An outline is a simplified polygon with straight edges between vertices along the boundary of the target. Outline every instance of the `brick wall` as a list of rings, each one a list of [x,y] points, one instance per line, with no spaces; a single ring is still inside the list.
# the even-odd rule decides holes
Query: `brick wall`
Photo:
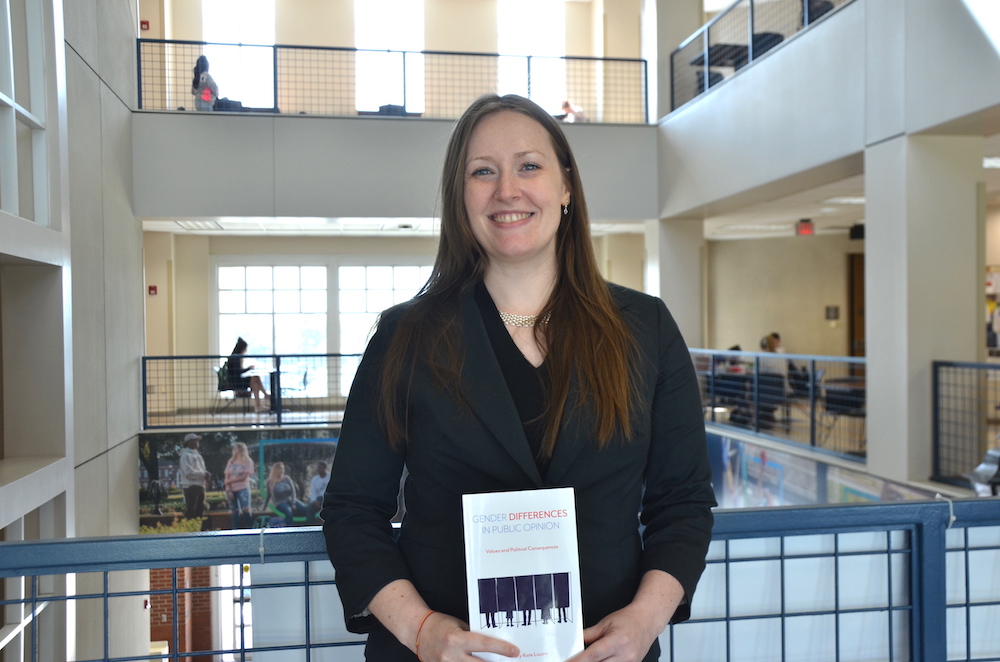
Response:
[[[177,652],[211,650],[213,621],[212,600],[213,592],[190,593],[186,592],[177,595]],[[150,569],[151,610],[150,625],[150,637],[151,641],[164,640],[168,642],[172,652],[174,647],[173,593],[155,594],[161,590],[171,591],[173,587],[172,569]],[[211,587],[211,573],[209,567],[177,568],[177,589]],[[184,662],[211,662],[211,656],[193,656],[180,659]]]

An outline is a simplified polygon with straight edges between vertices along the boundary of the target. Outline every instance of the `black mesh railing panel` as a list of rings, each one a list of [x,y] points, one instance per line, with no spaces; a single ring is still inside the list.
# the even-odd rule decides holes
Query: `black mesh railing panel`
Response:
[[[672,55],[672,107],[677,108],[737,73],[746,65],[776,49],[798,32],[829,16],[835,10],[853,0],[739,0],[684,42]],[[708,43],[706,59],[706,35]]]
[[[278,85],[278,110],[286,114],[333,115],[355,115],[355,51],[344,49],[319,49],[283,47],[277,49],[278,65],[277,75]]]
[[[1000,366],[989,364],[952,364],[939,362],[934,365],[934,459],[934,479],[968,487],[970,482],[963,476],[979,466],[989,448],[1000,446],[997,436],[1000,414]]]
[[[428,53],[424,55],[425,99],[424,117],[429,117],[450,119],[459,117],[472,101],[480,96],[497,90],[497,58],[491,55],[440,53]]]
[[[144,357],[144,429],[268,425],[336,424],[340,422],[349,389],[361,355],[260,355],[245,357],[247,364],[256,366],[243,374],[244,380],[234,381],[226,370],[227,356],[170,357]],[[265,394],[255,393],[248,380],[254,377],[259,379]]]
[[[524,57],[469,53],[391,51],[370,51],[346,48],[291,46],[261,46],[154,40],[139,40],[139,102],[143,110],[192,110],[194,105],[191,87],[193,68],[199,56],[211,49],[210,60],[226,56],[228,68],[216,78],[221,95],[241,104],[227,104],[223,109],[235,112],[272,112],[329,116],[380,115],[457,119],[473,100],[486,93],[515,93],[532,97],[554,115],[561,115],[560,103],[565,99],[583,108],[589,121],[608,123],[647,123],[647,86],[645,61],[628,59]],[[376,100],[368,97],[359,82],[376,72],[380,84]],[[267,99],[266,103],[242,98],[234,81],[254,81],[254,97]],[[553,96],[552,88],[565,91]]]

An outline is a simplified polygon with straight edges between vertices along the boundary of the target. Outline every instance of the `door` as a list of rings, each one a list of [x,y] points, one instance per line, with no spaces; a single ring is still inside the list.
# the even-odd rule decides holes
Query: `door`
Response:
[[[848,284],[849,294],[848,299],[849,313],[848,317],[849,331],[849,356],[865,357],[865,295],[864,254],[849,254]]]

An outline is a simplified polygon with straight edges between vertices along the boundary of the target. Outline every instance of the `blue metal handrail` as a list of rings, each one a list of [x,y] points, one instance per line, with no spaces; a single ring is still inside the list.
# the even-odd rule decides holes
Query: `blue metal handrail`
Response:
[[[837,357],[813,355],[692,349],[691,354],[699,379],[706,420],[710,425],[751,431],[757,434],[810,447],[815,450],[854,460],[864,459],[866,452],[865,418],[866,412],[865,359],[860,357]]]
[[[696,636],[715,638],[711,632],[730,633],[735,626],[755,636],[734,641],[728,633],[721,643],[702,640],[702,646],[720,646],[726,660],[743,659],[753,651],[744,647],[761,646],[786,659],[796,638],[783,634],[803,618],[827,617],[843,624],[863,618],[889,659],[929,660],[995,660],[1000,658],[1000,641],[973,626],[1000,604],[1000,587],[977,574],[1000,564],[1000,499],[970,500],[717,511],[707,570],[693,604],[693,617],[689,622],[671,627],[660,639],[672,660],[674,642]],[[312,602],[331,580],[312,580],[307,563],[326,559],[323,537],[315,526],[292,529],[237,531],[0,543],[0,578],[31,577],[27,596],[0,601],[0,605],[23,605],[34,612],[48,603],[88,599],[93,603],[124,596],[173,594],[175,598],[199,589],[145,590],[140,587],[110,591],[107,572],[246,564],[252,569],[299,563],[305,565],[300,580],[254,583],[254,589],[297,589],[285,595]],[[828,604],[818,595],[816,605],[758,609],[750,613],[738,605],[749,597],[736,588],[740,577],[778,576],[783,594],[803,575],[795,566],[827,563],[833,568],[836,595],[854,593],[862,583],[881,577],[883,598]],[[104,588],[84,595],[50,595],[37,589],[41,578],[77,573],[105,573]],[[304,649],[305,642],[287,641],[280,645],[263,643],[237,652]],[[823,659],[855,659],[845,648],[850,636]],[[353,641],[312,641],[313,648],[358,645]],[[169,660],[202,651],[172,651]],[[713,612],[712,602],[723,599],[726,608]],[[308,610],[310,606],[288,603],[283,608]],[[106,653],[102,660],[130,660],[138,657],[112,657]],[[42,632],[42,637],[60,637],[58,632]],[[886,569],[866,575],[868,567]],[[895,650],[897,641],[905,643],[905,650]],[[830,580],[806,574],[822,584]],[[769,625],[780,620],[780,631]]]

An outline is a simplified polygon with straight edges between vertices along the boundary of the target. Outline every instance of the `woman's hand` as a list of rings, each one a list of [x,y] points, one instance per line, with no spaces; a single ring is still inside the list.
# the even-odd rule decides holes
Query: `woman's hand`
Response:
[[[649,570],[643,576],[633,601],[627,606],[610,614],[593,626],[584,630],[584,642],[587,647],[584,652],[572,658],[569,662],[637,662],[642,660],[648,652],[654,641],[667,626],[678,605],[684,597],[683,587],[673,576],[661,570]]]
[[[650,617],[631,605],[608,615],[594,626],[584,629],[584,642],[587,647],[584,652],[572,658],[569,662],[593,662],[602,661],[625,662],[637,662],[643,659],[662,629],[652,625],[651,621],[659,621]]]
[[[416,646],[419,659],[423,662],[481,662],[482,658],[473,656],[472,652],[488,652],[514,658],[521,654],[516,646],[508,642],[479,633],[470,632],[466,623],[449,615],[434,611],[426,619],[420,631]]]

